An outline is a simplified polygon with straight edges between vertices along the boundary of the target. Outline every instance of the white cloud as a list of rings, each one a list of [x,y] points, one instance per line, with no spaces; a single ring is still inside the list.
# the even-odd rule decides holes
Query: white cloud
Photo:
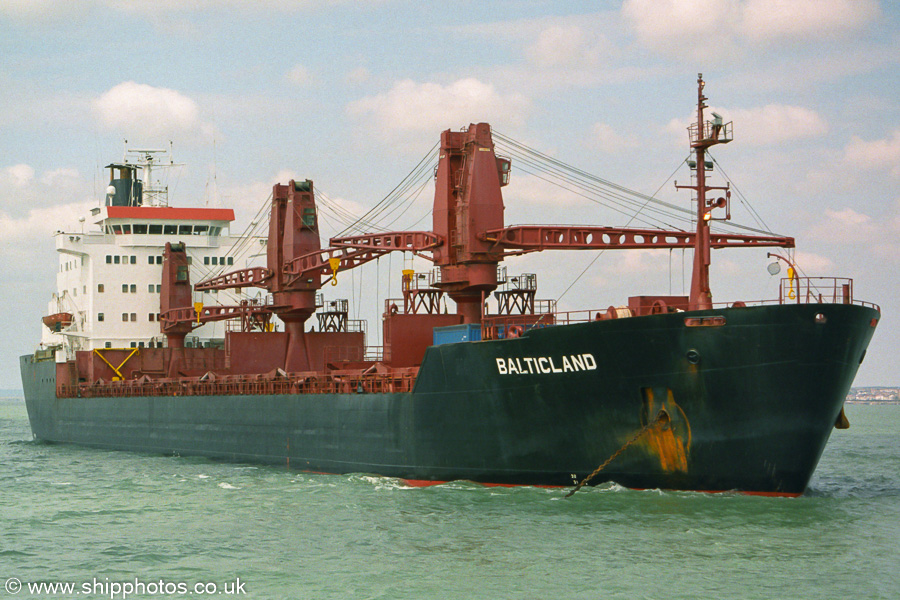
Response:
[[[612,153],[620,151],[625,148],[634,148],[639,145],[638,140],[633,136],[624,136],[616,132],[613,127],[605,123],[598,122],[592,127],[591,145],[607,153]]]
[[[852,44],[832,44],[831,50],[802,53],[792,53],[789,60],[762,60],[755,62],[749,61],[734,69],[729,69],[729,74],[717,81],[717,85],[731,89],[751,89],[758,94],[783,94],[787,92],[800,90],[805,95],[817,89],[820,83],[840,84],[850,77],[875,73],[887,69],[893,69],[900,59],[897,49],[898,41],[894,39],[876,40],[860,40]]]
[[[264,224],[269,215],[272,190],[275,184],[287,184],[292,180],[300,181],[305,179],[294,171],[285,169],[277,172],[266,179],[242,184],[224,184],[218,194],[221,205],[235,210],[235,222],[231,234],[240,234],[254,219]],[[341,231],[349,224],[350,215],[361,216],[369,209],[360,203],[340,197],[334,197],[316,185],[320,232],[323,245],[327,245],[327,240]],[[262,229],[256,232],[266,236],[268,229]]]
[[[102,124],[108,128],[118,130],[122,135],[155,138],[177,136],[181,139],[211,139],[215,129],[210,125],[201,121],[199,107],[195,101],[175,90],[128,81],[115,86],[103,94],[93,102],[94,112]]]
[[[734,54],[735,38],[740,17],[740,3],[736,0],[626,0],[622,7],[622,13],[626,21],[631,23],[639,41],[644,45],[663,54],[687,57],[697,59]]]
[[[821,137],[827,133],[829,128],[827,122],[816,111],[800,106],[770,104],[765,106],[748,109],[727,109],[719,107],[710,107],[705,113],[705,117],[710,117],[712,111],[721,114],[726,122],[730,121],[734,122],[734,138],[740,140],[741,144],[758,146],[783,144],[805,139]],[[665,129],[672,133],[683,135],[689,124],[694,122],[696,116],[684,119],[672,119]]]
[[[503,189],[504,204],[509,212],[515,215],[516,222],[547,222],[547,207],[551,206],[557,209],[585,203],[583,199],[572,193],[567,193],[558,186],[539,177],[525,173],[517,169],[517,163],[513,159],[509,186]],[[531,209],[540,209],[536,211]]]
[[[835,266],[834,262],[830,259],[815,253],[799,251],[794,254],[794,262],[803,275],[810,276],[820,276],[832,274],[834,270]]]
[[[11,185],[17,188],[21,188],[30,184],[34,177],[34,169],[30,166],[26,164],[19,164],[12,166],[3,168],[0,172],[0,185]]]
[[[603,272],[621,275],[626,274],[658,274],[667,272],[670,265],[670,251],[665,249],[644,249],[642,250],[616,250],[615,261],[610,261],[603,266]]]
[[[622,7],[622,14],[631,25],[641,44],[665,55],[694,59],[704,58],[708,63],[741,56],[750,51],[776,42],[793,45],[801,44],[808,45],[857,33],[874,21],[880,13],[877,0],[819,0],[812,2],[805,0],[626,0]]]
[[[594,31],[587,35],[582,26],[574,24],[552,24],[541,30],[534,41],[526,48],[526,55],[532,63],[541,67],[566,67],[567,69],[593,67],[597,66],[601,59],[608,59],[617,52],[609,41],[602,33]]]
[[[109,10],[142,15],[150,19],[165,18],[174,15],[186,15],[214,11],[232,10],[258,14],[262,11],[289,13],[307,11],[318,8],[324,5],[351,4],[351,0],[77,0],[3,0],[0,4],[0,16],[5,15],[21,21],[57,21],[86,15],[90,8],[98,7],[105,11]],[[384,0],[352,0],[353,6],[382,4]]]
[[[806,138],[812,138],[824,135],[829,130],[826,121],[815,111],[799,106],[772,104],[759,108],[744,110],[733,110],[728,113],[728,118],[734,121],[741,133],[741,140],[749,144],[758,145],[778,144]]]
[[[296,65],[285,75],[285,79],[289,82],[297,86],[307,86],[314,83],[315,79],[311,72],[304,65]]]
[[[500,87],[526,91],[530,94],[552,93],[561,88],[582,88],[638,80],[663,69],[644,60],[633,61],[634,52],[623,53],[623,46],[629,42],[623,39],[620,13],[616,9],[594,13],[550,15],[540,17],[467,24],[451,27],[451,34],[485,48],[485,56],[491,55],[490,48],[495,46],[524,57],[525,61],[502,62],[489,67],[468,71],[491,81]]]
[[[81,8],[78,3],[67,0],[3,0],[0,4],[0,16],[6,16],[17,21],[26,22],[59,21],[78,15]]]
[[[900,258],[900,207],[899,198],[881,216],[873,217],[848,207],[838,210],[826,209],[818,222],[813,223],[808,232],[808,239],[832,246],[843,247],[841,253],[849,252],[852,247],[863,250],[867,260],[885,260],[889,263],[897,263]]]
[[[46,248],[52,244],[48,241],[56,230],[69,230],[78,222],[78,217],[83,217],[94,203],[90,202],[77,202],[73,203],[31,209],[20,219],[0,211],[0,238],[4,242],[0,247],[3,265],[15,265],[26,266],[34,263],[34,256],[37,248]]]
[[[349,72],[346,76],[346,80],[350,83],[355,84],[359,84],[367,82],[371,79],[371,73],[364,67],[359,67]]]
[[[348,103],[347,111],[350,116],[361,119],[372,119],[375,125],[385,132],[409,131],[433,133],[449,128],[453,128],[479,122],[498,122],[519,124],[523,121],[529,105],[528,101],[519,94],[500,95],[492,85],[472,78],[462,79],[445,86],[437,83],[419,83],[409,80],[399,81],[387,92]]]
[[[743,34],[752,41],[794,40],[802,40],[811,36],[819,39],[841,37],[860,30],[877,18],[880,12],[877,0],[817,0],[813,3],[806,0],[749,0],[743,5],[741,29]]]
[[[66,186],[73,187],[81,182],[81,176],[77,169],[71,168],[59,168],[43,173],[40,180],[42,184],[54,189]]]
[[[869,141],[865,141],[857,136],[853,136],[844,150],[844,161],[854,168],[868,171],[877,170],[884,170],[889,171],[892,177],[900,177],[900,128],[893,130],[890,138]]]
[[[262,218],[268,218],[268,204],[271,198],[273,186],[277,183],[286,184],[292,179],[299,180],[303,179],[294,172],[289,170],[283,170],[274,174],[265,181],[252,181],[248,183],[235,185],[226,183],[219,189],[217,195],[222,206],[234,209],[236,218],[233,226],[237,229],[245,227],[255,218],[262,207]],[[234,230],[231,234],[237,234],[242,232]]]
[[[0,215],[8,222],[19,222],[34,210],[48,208],[55,206],[80,205],[83,201],[91,196],[90,187],[75,168],[57,168],[37,175],[34,168],[26,164],[19,164],[0,169]]]
[[[878,223],[869,216],[848,207],[840,210],[825,208],[823,218],[810,229],[809,234],[811,238],[832,243],[843,244],[853,244],[866,243],[878,237],[879,227]]]

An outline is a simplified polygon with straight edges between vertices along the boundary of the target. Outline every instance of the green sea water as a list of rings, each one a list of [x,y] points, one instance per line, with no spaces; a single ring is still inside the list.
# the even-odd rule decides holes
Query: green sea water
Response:
[[[32,442],[23,401],[3,398],[0,402],[0,598],[181,598],[205,596],[271,599],[403,599],[794,598],[900,598],[900,406],[848,405],[851,429],[834,432],[807,495],[795,499],[629,490],[613,485],[583,490],[568,500],[560,489],[490,488],[463,482],[413,489],[396,480],[361,475],[345,476],[309,475],[276,468],[219,463],[201,459],[102,451]],[[71,592],[38,590],[36,584],[72,584]]]

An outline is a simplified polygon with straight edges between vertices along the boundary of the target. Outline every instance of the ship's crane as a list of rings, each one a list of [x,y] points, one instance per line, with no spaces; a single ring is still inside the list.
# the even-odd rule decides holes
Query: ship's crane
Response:
[[[210,322],[239,318],[242,320],[242,330],[251,330],[255,328],[265,330],[274,312],[280,308],[270,304],[261,304],[250,301],[243,301],[238,306],[226,306],[222,305],[206,306],[192,303],[192,288],[190,283],[189,266],[185,245],[166,243],[163,255],[163,271],[160,301],[160,324],[161,332],[166,335],[168,348],[183,348],[186,335],[196,328]]]
[[[698,199],[695,231],[581,226],[531,225],[505,227],[502,188],[509,183],[510,159],[497,156],[488,123],[471,124],[466,131],[444,131],[441,135],[439,159],[436,171],[432,231],[402,231],[331,238],[329,248],[321,249],[312,180],[274,185],[268,242],[267,266],[239,270],[197,283],[196,290],[260,287],[273,294],[274,304],[266,308],[248,309],[274,313],[284,322],[289,338],[285,369],[291,371],[304,370],[310,363],[303,335],[305,321],[316,311],[315,293],[340,271],[354,268],[393,251],[411,252],[432,261],[440,270],[433,287],[451,296],[462,323],[481,323],[484,298],[498,287],[498,265],[505,257],[543,250],[652,249],[694,248],[694,260],[689,309],[711,308],[709,281],[710,248],[732,247],[794,247],[793,237],[710,233],[709,224],[715,209],[728,208],[729,189],[706,186],[705,150],[714,145],[732,141],[731,126],[715,114],[713,121],[704,121],[703,75],[698,77],[697,121],[688,130],[696,161],[695,185],[681,186],[694,190]],[[178,291],[178,272],[170,272],[168,287],[164,278],[162,331],[183,336],[198,316],[190,311],[190,291]],[[206,309],[199,319],[228,318],[229,310]],[[710,190],[725,190],[725,197],[709,200],[707,196]]]

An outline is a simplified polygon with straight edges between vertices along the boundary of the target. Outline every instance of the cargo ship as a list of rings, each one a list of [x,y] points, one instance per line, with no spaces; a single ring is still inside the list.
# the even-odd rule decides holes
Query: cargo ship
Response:
[[[614,481],[626,487],[793,496],[804,492],[833,428],[846,426],[842,405],[880,318],[879,306],[855,299],[851,279],[801,277],[787,252],[795,240],[765,232],[723,233],[721,225],[731,217],[731,187],[709,185],[710,147],[732,141],[732,124],[714,113],[707,120],[703,76],[699,76],[696,121],[688,127],[690,186],[692,227],[679,229],[568,225],[505,225],[503,191],[510,179],[513,161],[497,152],[492,129],[486,122],[440,134],[431,230],[359,233],[320,240],[316,187],[311,180],[275,184],[269,206],[268,235],[253,247],[264,248],[265,266],[242,258],[240,237],[229,235],[230,209],[175,209],[147,194],[154,155],[110,165],[110,183],[104,202],[92,211],[94,230],[57,234],[58,290],[48,308],[40,349],[19,359],[33,437],[45,442],[273,465],[317,473],[365,473],[397,478],[418,486],[464,479],[489,485],[570,486]],[[557,312],[555,302],[536,299],[536,274],[506,275],[505,257],[541,251],[656,249],[692,250],[690,295],[637,295],[616,306]],[[346,272],[395,251],[432,262],[431,271],[402,270],[402,298],[385,300],[381,318],[382,344],[369,347],[365,323],[351,319],[348,300],[324,301],[323,288]],[[709,276],[712,249],[776,247],[776,263],[789,266],[776,299],[713,302]]]

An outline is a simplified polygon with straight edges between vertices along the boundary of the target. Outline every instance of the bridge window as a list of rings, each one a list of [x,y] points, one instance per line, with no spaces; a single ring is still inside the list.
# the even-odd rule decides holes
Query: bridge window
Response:
[[[150,235],[151,234],[162,234],[163,232],[163,226],[160,224],[152,224],[148,227]]]

